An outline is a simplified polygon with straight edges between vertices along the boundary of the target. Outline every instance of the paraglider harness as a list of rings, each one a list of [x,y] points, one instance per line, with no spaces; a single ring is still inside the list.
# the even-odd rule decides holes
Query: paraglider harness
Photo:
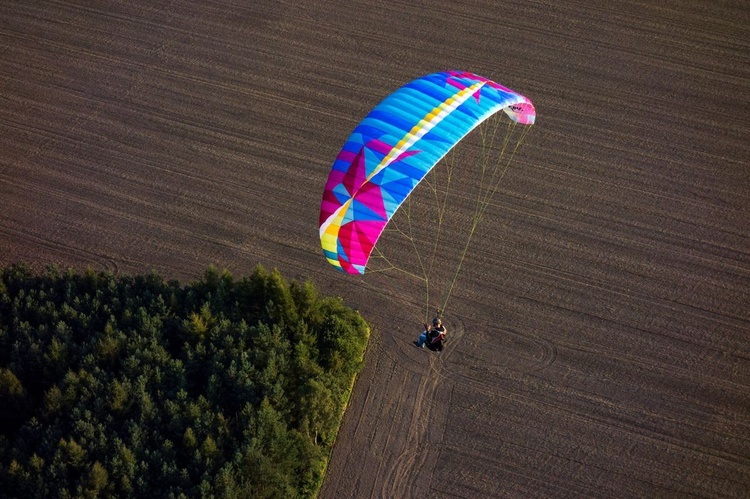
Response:
[[[443,342],[445,338],[445,327],[441,325],[437,326],[428,327],[426,323],[424,323],[425,329],[427,333],[427,339],[425,343],[428,349],[435,351],[443,351]]]

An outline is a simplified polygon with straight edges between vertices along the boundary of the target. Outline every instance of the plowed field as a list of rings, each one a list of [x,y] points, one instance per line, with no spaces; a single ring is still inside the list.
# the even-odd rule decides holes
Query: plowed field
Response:
[[[353,2],[231,1],[100,2],[62,0],[0,3],[0,264],[24,260],[40,268],[50,263],[128,273],[156,270],[169,279],[196,280],[212,262],[241,277],[259,263],[297,279],[312,279],[324,293],[341,294],[373,324],[372,341],[333,453],[321,497],[747,497],[750,486],[750,11],[745,1],[513,1]],[[538,119],[488,210],[446,314],[450,342],[440,355],[413,347],[420,325],[406,300],[366,280],[339,275],[320,255],[317,229],[318,208],[328,169],[351,129],[378,101],[407,81],[430,72],[455,68],[482,74],[529,96],[537,107]]]

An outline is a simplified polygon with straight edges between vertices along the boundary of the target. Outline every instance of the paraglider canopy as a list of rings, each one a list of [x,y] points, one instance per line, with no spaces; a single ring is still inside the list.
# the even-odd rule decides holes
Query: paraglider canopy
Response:
[[[357,125],[336,158],[326,184],[320,210],[319,231],[323,252],[329,263],[341,271],[352,274],[363,274],[374,246],[390,219],[423,178],[463,137],[493,114],[502,111],[512,120],[520,124],[533,124],[536,116],[534,106],[529,99],[489,79],[465,71],[445,71],[424,76],[405,85],[384,99]]]

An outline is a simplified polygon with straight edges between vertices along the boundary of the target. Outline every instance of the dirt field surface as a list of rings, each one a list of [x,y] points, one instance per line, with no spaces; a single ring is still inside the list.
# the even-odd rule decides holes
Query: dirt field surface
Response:
[[[169,279],[195,280],[211,262],[241,277],[259,263],[296,279],[312,279],[324,292],[342,295],[373,324],[372,341],[334,450],[321,497],[748,497],[750,493],[750,12],[746,1],[431,1],[176,1],[154,2],[41,1],[5,2],[0,7],[0,264],[24,260],[40,268],[50,263],[128,273],[156,270]],[[317,221],[323,187],[333,159],[354,125],[383,97],[406,82],[429,72],[456,68],[483,74],[530,97],[538,109],[537,121],[489,209],[445,316],[451,340],[440,355],[414,348],[420,320],[407,303],[366,280],[343,276],[326,263],[319,248]]]

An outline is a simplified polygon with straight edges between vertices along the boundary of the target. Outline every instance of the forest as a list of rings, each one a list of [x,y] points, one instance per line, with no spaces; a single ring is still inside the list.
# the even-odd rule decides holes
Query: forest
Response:
[[[321,485],[328,458],[357,372],[361,369],[369,334],[368,324],[338,297],[320,297],[312,282],[287,282],[279,272],[258,266],[250,276],[239,279],[211,265],[199,281],[184,285],[152,273],[134,276],[49,267],[43,272],[33,272],[26,264],[14,264],[0,270],[0,490],[4,497],[315,497]]]

